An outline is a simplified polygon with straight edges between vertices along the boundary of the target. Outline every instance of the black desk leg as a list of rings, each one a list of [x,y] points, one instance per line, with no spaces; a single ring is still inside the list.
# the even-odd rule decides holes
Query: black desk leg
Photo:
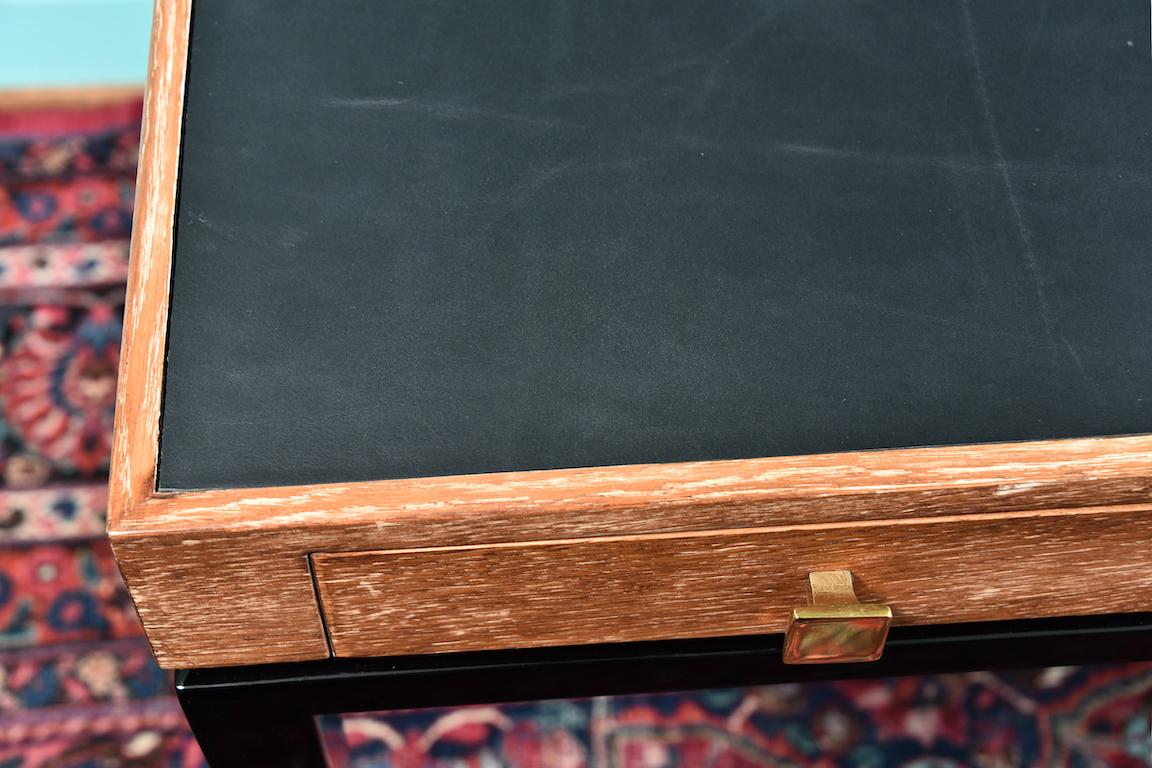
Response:
[[[295,664],[192,670],[177,673],[177,693],[211,768],[327,768],[316,720],[318,715],[663,691],[680,691],[804,681],[964,671],[1110,663],[1152,659],[1152,613],[1062,619],[893,628],[881,660],[865,664],[790,666],[781,664],[781,637],[768,636],[501,651],[383,659],[333,659]]]
[[[190,726],[211,768],[326,768],[327,764],[322,747],[315,717],[303,701],[276,686],[231,687],[189,687],[181,684],[187,673],[181,671],[177,676],[177,693]]]

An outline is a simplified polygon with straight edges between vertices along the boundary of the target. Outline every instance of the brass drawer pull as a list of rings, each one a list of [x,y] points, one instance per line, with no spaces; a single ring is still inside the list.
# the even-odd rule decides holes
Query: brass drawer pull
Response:
[[[784,662],[790,664],[843,663],[874,661],[880,658],[892,619],[892,611],[888,605],[859,603],[853,588],[853,578],[850,570],[814,572],[809,574],[812,602],[809,607],[795,608],[785,637]]]

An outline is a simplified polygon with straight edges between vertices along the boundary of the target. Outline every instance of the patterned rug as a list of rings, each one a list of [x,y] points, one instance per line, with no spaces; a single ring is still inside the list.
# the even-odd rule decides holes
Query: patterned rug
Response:
[[[348,768],[486,768],[498,766],[549,768],[926,768],[1049,766],[1135,768],[1152,764],[1149,718],[1152,690],[1152,663],[1122,667],[1064,668],[1012,673],[975,673],[709,691],[701,693],[634,696],[323,718],[324,736],[333,765]]]
[[[107,466],[141,104],[133,102],[97,107],[0,113],[0,768],[199,768],[204,764],[172,695],[170,675],[155,667],[103,536]],[[354,768],[705,768],[888,766],[927,768],[1035,766],[1151,766],[1152,664],[1117,667],[1065,668],[1007,674],[981,673],[521,704],[323,718],[322,731],[334,765]]]
[[[141,108],[138,100],[98,107],[0,112],[0,768],[197,768],[204,764],[171,691],[171,677],[155,666],[103,535],[108,457]]]

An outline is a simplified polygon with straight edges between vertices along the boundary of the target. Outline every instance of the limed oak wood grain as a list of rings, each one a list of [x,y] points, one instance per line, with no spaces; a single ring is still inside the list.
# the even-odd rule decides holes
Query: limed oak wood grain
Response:
[[[109,532],[126,581],[159,662],[173,667],[264,661],[289,661],[324,657],[329,654],[304,559],[227,546],[218,558],[209,547],[158,552],[143,544],[151,558],[136,554],[141,544],[123,535],[122,525],[128,518],[143,519],[155,487],[170,275],[191,0],[158,0],[155,7],[145,100],[129,278],[114,435],[108,518]],[[198,606],[211,612],[213,629],[190,617]],[[286,620],[293,629],[280,641],[275,630]],[[269,574],[250,582],[243,577],[254,572]],[[196,553],[188,562],[181,561],[181,552]],[[196,541],[187,534],[178,541]]]
[[[154,489],[158,439],[173,233],[179,165],[179,153],[191,7],[191,0],[157,0],[154,13],[143,119],[123,334],[110,479],[109,526],[113,531],[127,508],[148,498]]]
[[[991,518],[1053,520],[1102,503],[1138,504],[1150,501],[1147,467],[1149,438],[1135,437],[1054,443],[929,449],[728,462],[540,472],[279,489],[214,491],[151,497],[133,507],[112,531],[118,557],[160,661],[169,666],[204,666],[278,659],[320,658],[328,652],[304,561],[310,553],[540,542],[559,539],[657,535],[762,527],[805,533],[838,532],[860,538],[898,522],[969,520],[974,527]],[[212,611],[237,631],[223,634],[217,625],[187,620],[190,603]],[[994,543],[984,550],[990,563],[998,558]],[[1067,613],[1089,610],[1087,606],[1068,603]],[[1133,540],[1142,540],[1146,526],[1132,529]]]
[[[342,657],[479,650],[492,647],[520,647],[783,632],[794,607],[808,605],[807,576],[812,571],[851,569],[860,601],[890,604],[896,624],[943,623],[1146,610],[1152,590],[1152,552],[1134,532],[1152,523],[1152,508],[1138,508],[1023,517],[903,521],[860,528],[718,531],[689,535],[572,540],[535,544],[315,555],[316,576],[335,652]]]

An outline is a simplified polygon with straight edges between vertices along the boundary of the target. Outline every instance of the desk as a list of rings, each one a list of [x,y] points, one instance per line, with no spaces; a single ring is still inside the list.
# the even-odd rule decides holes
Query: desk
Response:
[[[1139,2],[772,3],[641,2],[340,3],[160,0],[157,11],[120,388],[109,533],[160,664],[184,669],[778,635],[808,600],[809,573],[850,571],[859,601],[890,607],[895,631],[972,623],[1134,615],[1152,606],[1152,437],[1151,216],[1152,112],[1148,6]]]

